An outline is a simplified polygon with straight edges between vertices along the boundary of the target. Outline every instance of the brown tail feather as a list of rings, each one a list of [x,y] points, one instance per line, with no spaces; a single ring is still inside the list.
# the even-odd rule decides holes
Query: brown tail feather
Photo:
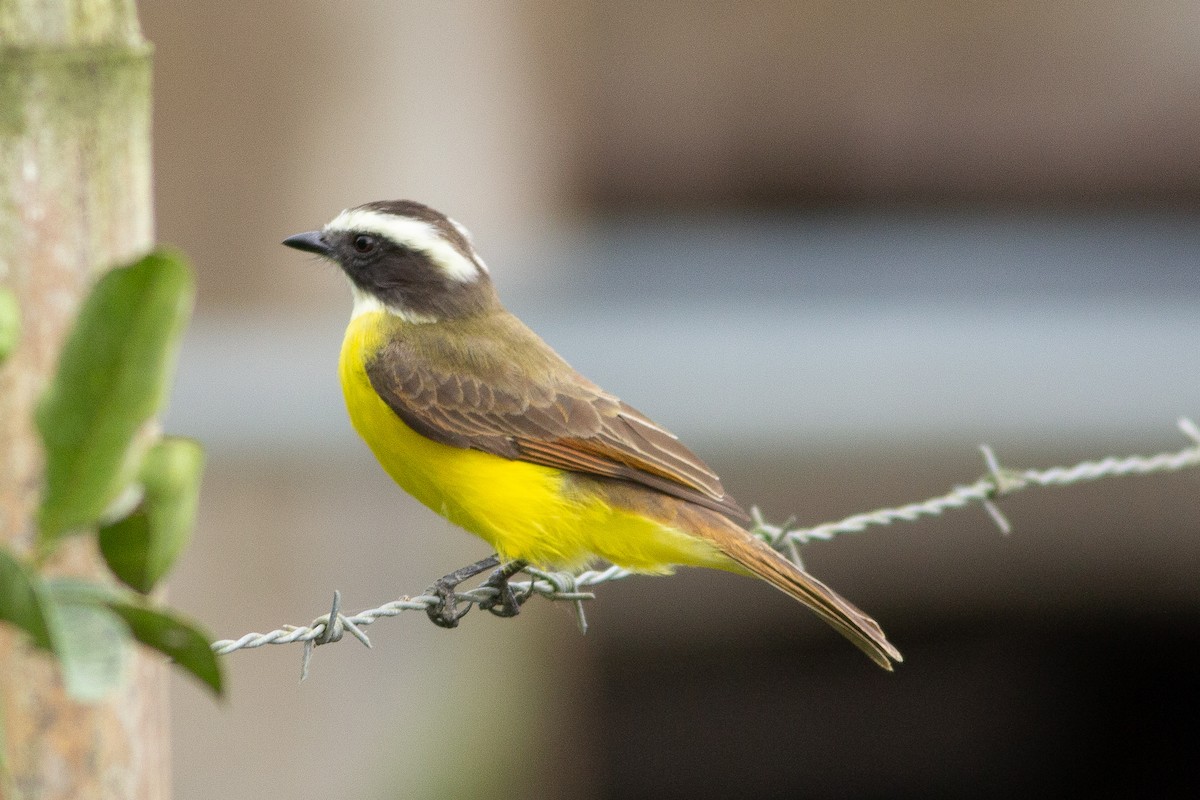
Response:
[[[604,481],[575,474],[571,478],[578,483],[586,483],[589,490],[601,494],[607,502],[659,520],[664,525],[702,538],[711,544],[733,563],[686,561],[680,563],[727,569],[736,566],[735,571],[759,577],[810,608],[819,616],[882,667],[891,671],[893,661],[902,662],[902,655],[887,639],[878,624],[848,601],[783,557],[724,513],[625,481]]]
[[[882,668],[892,671],[892,661],[899,662],[903,660],[899,651],[889,642],[878,624],[848,601],[786,559],[767,545],[731,523],[721,519],[719,531],[707,530],[706,535],[720,550],[739,565],[810,608],[825,621],[859,648]]]

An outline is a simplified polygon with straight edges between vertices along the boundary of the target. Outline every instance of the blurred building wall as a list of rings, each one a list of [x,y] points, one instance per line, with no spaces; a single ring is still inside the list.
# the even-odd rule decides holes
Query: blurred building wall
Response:
[[[428,2],[329,4],[311,2],[165,2],[143,4],[143,22],[157,43],[156,150],[160,232],[188,249],[201,265],[201,302],[228,308],[262,305],[294,311],[323,307],[328,284],[295,280],[295,268],[274,242],[300,225],[317,226],[345,206],[385,197],[416,197],[466,220],[514,285],[537,280],[522,272],[523,254],[562,223],[595,210],[673,206],[719,208],[870,203],[1194,204],[1200,195],[1200,163],[1193,157],[1200,126],[1200,8],[1191,2],[1018,4],[753,2]]]
[[[858,202],[932,204],[1194,202],[1200,194],[1200,165],[1191,153],[1200,128],[1200,6],[1188,2],[978,3],[943,1],[835,3],[760,0],[750,3],[670,2],[590,3],[575,31],[585,47],[575,48],[580,113],[583,167],[577,184],[584,198],[607,205],[738,207],[789,204],[824,206]]]

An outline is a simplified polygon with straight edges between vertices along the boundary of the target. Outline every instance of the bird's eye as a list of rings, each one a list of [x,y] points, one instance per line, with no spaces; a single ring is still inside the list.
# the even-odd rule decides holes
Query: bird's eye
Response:
[[[372,252],[376,247],[376,242],[375,238],[367,235],[360,234],[354,238],[352,244],[355,251],[360,254],[366,254]]]

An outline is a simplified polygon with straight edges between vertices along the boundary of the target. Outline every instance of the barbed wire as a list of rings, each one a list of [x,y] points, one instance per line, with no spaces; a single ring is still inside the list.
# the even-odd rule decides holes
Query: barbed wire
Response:
[[[1178,471],[1200,465],[1200,430],[1192,420],[1183,417],[1178,423],[1180,430],[1195,443],[1184,449],[1147,456],[1108,457],[1098,461],[1084,461],[1069,467],[1017,470],[1003,468],[989,446],[980,445],[988,473],[970,485],[955,486],[949,493],[915,503],[853,515],[844,519],[807,528],[796,527],[794,519],[777,526],[764,520],[757,509],[752,509],[753,533],[800,565],[799,545],[815,540],[828,540],[840,534],[860,532],[870,527],[912,522],[976,504],[982,505],[1003,533],[1011,532],[1011,526],[994,502],[996,498],[1034,487],[1060,487],[1105,478]],[[362,629],[378,620],[414,610],[425,611],[443,601],[433,593],[401,598],[350,616],[340,613],[341,595],[335,590],[331,611],[305,626],[286,625],[267,633],[247,633],[239,638],[215,641],[211,646],[218,655],[274,644],[304,643],[302,680],[315,646],[340,640],[348,632],[369,648],[371,642]],[[614,565],[602,570],[589,570],[577,574],[543,571],[529,566],[522,570],[532,578],[526,582],[510,582],[511,589],[523,600],[536,595],[548,600],[573,602],[580,630],[587,632],[583,601],[594,599],[594,594],[583,590],[637,574]],[[497,588],[482,586],[454,594],[458,603],[471,606],[497,597]]]

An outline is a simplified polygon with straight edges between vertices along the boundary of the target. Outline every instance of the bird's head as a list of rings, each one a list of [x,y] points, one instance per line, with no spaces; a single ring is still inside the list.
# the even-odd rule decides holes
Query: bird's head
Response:
[[[410,322],[431,322],[474,315],[494,308],[498,302],[485,264],[475,252],[465,228],[434,209],[412,201],[376,201],[343,211],[322,229],[291,236],[283,241],[284,245],[323,256],[338,264],[351,282],[356,314],[383,309]]]

